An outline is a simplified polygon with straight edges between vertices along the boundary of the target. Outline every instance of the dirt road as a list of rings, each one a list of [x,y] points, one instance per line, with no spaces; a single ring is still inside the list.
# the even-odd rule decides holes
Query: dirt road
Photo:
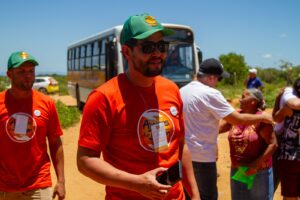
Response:
[[[100,200],[104,199],[105,193],[104,186],[96,183],[88,178],[79,173],[76,166],[76,159],[77,143],[79,131],[80,122],[72,127],[64,130],[63,142],[64,146],[65,160],[65,170],[66,182],[67,200],[80,200],[84,199],[91,200]],[[229,172],[230,168],[229,147],[227,139],[227,134],[220,135],[218,140],[219,150],[219,159],[217,163],[220,176],[218,179],[219,200],[230,200],[230,193]],[[280,192],[280,187],[276,192],[274,200],[278,200],[281,199]],[[53,176],[54,183],[56,181],[55,176]],[[54,174],[53,169],[52,170],[52,174]],[[66,99],[70,99],[69,97],[65,98]]]

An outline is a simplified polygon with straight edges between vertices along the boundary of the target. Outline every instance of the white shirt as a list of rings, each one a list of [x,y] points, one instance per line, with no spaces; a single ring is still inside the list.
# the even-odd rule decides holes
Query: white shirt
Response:
[[[198,162],[216,162],[216,156],[217,138],[219,131],[219,120],[234,112],[233,108],[226,100],[221,93],[221,92],[198,81],[192,81],[192,82],[181,88],[180,91],[183,102],[183,109],[186,135],[185,139],[190,151],[192,160]]]
[[[293,87],[288,87],[284,89],[284,93],[282,95],[280,99],[279,109],[280,107],[280,109],[285,106],[285,105],[288,101],[289,100],[294,98],[298,98],[297,97],[295,93],[292,88]],[[274,128],[274,132],[277,134],[280,133],[280,132],[284,125],[284,119],[283,121],[276,124]]]

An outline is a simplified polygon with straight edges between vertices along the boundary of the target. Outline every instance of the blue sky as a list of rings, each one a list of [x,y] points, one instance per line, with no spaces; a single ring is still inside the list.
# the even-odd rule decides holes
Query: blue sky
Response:
[[[7,60],[11,52],[21,50],[27,51],[36,57],[41,67],[36,68],[38,72],[66,74],[66,51],[69,44],[113,26],[121,24],[132,14],[149,13],[161,22],[183,24],[191,26],[195,33],[196,41],[202,50],[204,58],[215,57],[232,52],[243,55],[248,66],[273,67],[278,67],[281,60],[290,62],[294,65],[300,65],[300,11],[300,0],[185,0],[154,0],[150,1],[142,0],[137,1],[131,0],[124,1],[104,0],[32,0],[25,1],[17,0],[1,0],[0,5],[0,74],[5,74],[6,70]]]

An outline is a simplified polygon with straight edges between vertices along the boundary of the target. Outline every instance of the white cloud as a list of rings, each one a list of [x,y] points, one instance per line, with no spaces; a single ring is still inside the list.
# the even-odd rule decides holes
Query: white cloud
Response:
[[[266,59],[268,59],[272,58],[272,54],[266,53],[268,54],[264,54],[262,57]]]
[[[285,33],[281,33],[280,36],[282,38],[286,38],[288,35]]]

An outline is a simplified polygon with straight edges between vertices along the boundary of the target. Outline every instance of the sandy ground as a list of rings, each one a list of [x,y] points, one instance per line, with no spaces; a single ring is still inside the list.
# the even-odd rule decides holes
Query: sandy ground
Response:
[[[65,169],[67,200],[80,200],[84,199],[93,200],[100,200],[104,199],[105,193],[104,186],[97,183],[79,173],[76,166],[76,159],[77,143],[79,131],[80,122],[72,127],[64,130],[63,143],[64,147],[65,161]],[[219,200],[230,200],[230,193],[229,172],[230,168],[229,147],[227,139],[227,133],[220,135],[218,139],[219,153],[219,158],[217,164],[218,168],[218,172],[221,176],[218,178],[218,182]],[[58,98],[66,104],[71,106],[76,104],[75,100],[66,95],[61,97],[53,97],[58,100]],[[280,187],[278,188],[275,194],[274,200],[278,200],[281,199],[280,192]],[[56,180],[55,176],[53,176],[54,183]],[[52,175],[54,175],[53,168],[52,170]]]

